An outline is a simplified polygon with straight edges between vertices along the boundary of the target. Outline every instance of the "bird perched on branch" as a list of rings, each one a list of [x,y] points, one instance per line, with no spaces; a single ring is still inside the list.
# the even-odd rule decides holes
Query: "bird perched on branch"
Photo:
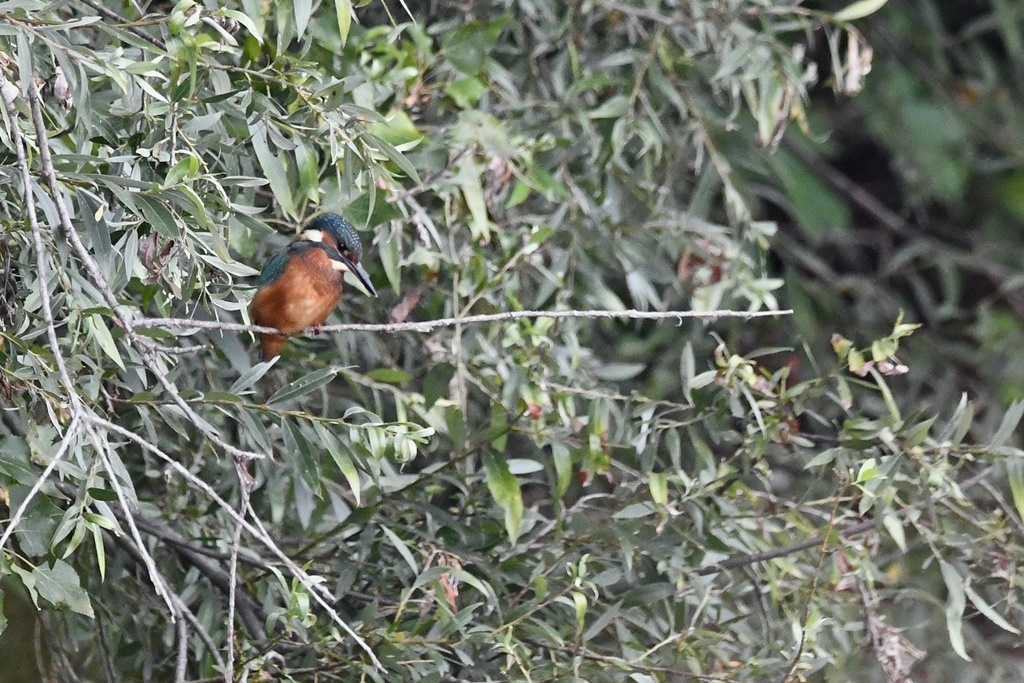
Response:
[[[256,325],[277,328],[281,333],[261,334],[263,357],[267,360],[278,355],[289,337],[307,328],[322,325],[342,297],[344,272],[351,272],[372,297],[377,294],[362,263],[362,247],[358,234],[350,222],[337,214],[329,213],[318,217],[307,226],[296,241],[270,258],[261,274],[259,286],[249,309]]]

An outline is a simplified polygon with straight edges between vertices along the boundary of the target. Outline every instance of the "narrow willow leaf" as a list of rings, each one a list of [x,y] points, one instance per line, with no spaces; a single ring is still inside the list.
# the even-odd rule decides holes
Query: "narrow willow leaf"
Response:
[[[1021,631],[1017,628],[1008,622],[990,605],[985,601],[983,597],[974,590],[969,584],[965,584],[964,589],[967,596],[975,607],[994,623],[1001,628],[1016,635],[1020,635]]]
[[[659,473],[653,472],[648,475],[648,481],[649,487],[653,501],[659,505],[664,506],[668,504],[668,482],[666,473]]]
[[[312,0],[293,0],[293,6],[296,23],[296,40],[301,40],[308,24],[312,11]]]
[[[352,9],[351,0],[335,0],[337,20],[341,42],[343,46],[346,44],[351,25],[352,13]]]
[[[262,378],[269,369],[274,366],[280,357],[276,356],[270,360],[256,364],[240,376],[238,380],[229,388],[228,393],[235,394],[240,394],[251,387]]]
[[[420,574],[419,566],[408,545],[389,528],[381,523],[380,528],[391,543],[403,558],[409,566],[414,574]]]
[[[267,128],[264,122],[260,121],[254,125],[251,131],[251,140],[255,154],[270,184],[271,189],[276,199],[286,213],[294,217],[296,213],[295,202],[285,168],[280,158],[271,151],[267,139]]]
[[[963,579],[951,564],[940,560],[940,569],[948,592],[948,596],[945,611],[948,634],[952,648],[960,657],[967,661],[972,661],[966,651],[962,630],[963,625],[962,618],[966,603]]]
[[[105,550],[102,531],[98,525],[91,526],[96,554],[97,564],[101,578],[101,582],[105,579],[106,559],[105,554]]]
[[[833,18],[837,21],[851,21],[865,17],[879,10],[886,4],[887,0],[858,0],[833,15]]]
[[[515,544],[519,534],[519,528],[523,512],[523,505],[521,491],[516,478],[509,469],[506,461],[501,457],[485,451],[482,458],[488,487],[494,499],[504,511],[506,530],[509,536],[511,543]]]
[[[356,467],[354,462],[352,456],[345,445],[339,441],[331,444],[330,453],[346,480],[354,497],[357,506],[361,505],[361,482],[359,472]]]
[[[424,409],[429,410],[436,402],[441,397],[447,394],[449,383],[454,375],[455,367],[448,363],[439,363],[432,366],[424,380],[424,387],[423,391],[424,399]]]
[[[99,345],[105,354],[119,366],[123,370],[125,366],[116,344],[109,330],[101,317],[97,315],[93,315],[86,317],[86,323],[94,339]]]
[[[998,429],[989,444],[992,449],[1003,445],[1013,433],[1017,427],[1024,413],[1024,399],[1013,403],[1006,411]]]
[[[472,218],[469,224],[471,233],[474,240],[490,241],[490,224],[478,165],[473,160],[465,160],[460,164],[456,179]]]
[[[906,539],[904,529],[898,517],[889,510],[883,515],[883,524],[894,541],[903,552],[906,553]]]
[[[284,442],[288,461],[299,473],[313,495],[319,498],[321,494],[321,471],[318,459],[311,444],[302,432],[298,424],[289,419],[283,419]]]
[[[334,368],[322,368],[304,376],[283,387],[270,397],[267,402],[268,406],[284,403],[304,395],[328,383],[338,374],[339,370]]]

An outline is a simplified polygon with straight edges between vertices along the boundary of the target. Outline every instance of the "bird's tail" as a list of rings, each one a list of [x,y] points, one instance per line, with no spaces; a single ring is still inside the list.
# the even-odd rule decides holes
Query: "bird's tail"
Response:
[[[262,360],[269,360],[279,355],[281,351],[288,339],[286,335],[272,334],[261,334]]]

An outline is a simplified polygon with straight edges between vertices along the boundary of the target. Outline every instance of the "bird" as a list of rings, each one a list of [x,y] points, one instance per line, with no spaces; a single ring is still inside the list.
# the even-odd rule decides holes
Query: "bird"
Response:
[[[344,272],[351,272],[372,297],[378,294],[361,262],[363,253],[358,234],[350,222],[338,214],[328,213],[318,217],[309,224],[294,242],[271,257],[262,270],[258,287],[250,307],[251,317],[258,326],[277,328],[281,333],[261,333],[262,354],[265,361],[278,356],[289,338],[307,328],[321,326],[337,305],[342,295]]]

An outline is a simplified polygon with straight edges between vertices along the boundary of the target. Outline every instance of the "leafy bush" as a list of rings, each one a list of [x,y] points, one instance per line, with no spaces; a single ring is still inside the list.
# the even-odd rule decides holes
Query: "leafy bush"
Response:
[[[10,514],[0,533],[0,588],[11,617],[0,643],[6,653],[34,625],[41,634],[24,667],[63,680],[89,678],[309,680],[725,680],[904,679],[917,659],[936,672],[955,659],[966,677],[1005,671],[996,646],[1019,635],[1018,575],[1024,479],[1012,437],[1024,403],[974,425],[973,403],[948,389],[927,406],[934,357],[900,350],[916,327],[866,284],[859,304],[882,303],[863,327],[842,319],[841,293],[807,275],[823,273],[813,241],[843,249],[855,214],[816,167],[815,132],[813,104],[828,83],[841,99],[859,92],[873,59],[867,40],[852,25],[885,3],[861,0],[834,13],[766,2],[492,3],[367,4],[291,2],[108,6],[85,0],[72,6],[20,1],[4,17],[1,93],[7,105],[0,193],[3,221],[1,492]],[[341,211],[361,229],[379,300],[353,294],[326,335],[293,340],[277,363],[255,362],[247,309],[260,265],[319,211]],[[964,178],[941,160],[940,193],[963,193]],[[449,317],[461,321],[420,333],[401,324]],[[472,325],[465,316],[541,311]],[[621,317],[574,317],[573,310],[608,310]],[[898,100],[899,85],[888,83],[873,98]],[[792,299],[795,318],[771,314]]]

